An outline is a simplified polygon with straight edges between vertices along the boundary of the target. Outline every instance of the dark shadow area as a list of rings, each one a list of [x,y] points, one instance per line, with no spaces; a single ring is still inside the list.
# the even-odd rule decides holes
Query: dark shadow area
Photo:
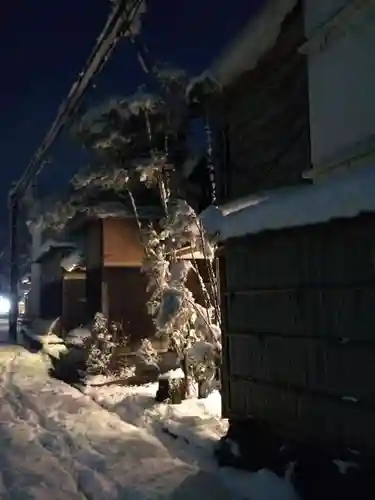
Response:
[[[37,341],[29,337],[23,333],[21,325],[19,325],[16,338],[12,338],[9,334],[9,328],[8,321],[4,318],[0,318],[0,348],[14,346],[18,346],[22,347],[32,353],[38,353],[42,348],[41,344]]]
[[[18,335],[17,344],[21,346],[31,353],[36,353],[34,354],[41,352],[42,348],[42,346],[40,342],[36,340],[31,338],[20,331],[19,330]]]
[[[66,352],[68,353],[61,354],[59,358],[50,356],[50,359],[52,367],[49,371],[50,376],[73,386],[84,386],[84,374],[86,371],[87,349],[73,348]]]
[[[205,498],[205,500],[228,500],[232,498],[231,492],[209,472],[202,470],[193,475],[191,475],[184,480],[174,491],[169,498],[169,500],[197,500],[197,492],[199,492],[199,497]]]

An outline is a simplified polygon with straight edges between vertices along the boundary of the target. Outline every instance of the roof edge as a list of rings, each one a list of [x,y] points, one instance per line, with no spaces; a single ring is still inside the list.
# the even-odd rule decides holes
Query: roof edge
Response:
[[[274,46],[281,31],[282,23],[298,4],[299,0],[266,0],[265,5],[259,10],[258,14],[251,18],[244,29],[237,35],[214,61],[208,69],[195,79],[198,82],[209,77],[212,81],[216,82],[223,88],[228,86],[240,75],[255,68],[262,57]]]

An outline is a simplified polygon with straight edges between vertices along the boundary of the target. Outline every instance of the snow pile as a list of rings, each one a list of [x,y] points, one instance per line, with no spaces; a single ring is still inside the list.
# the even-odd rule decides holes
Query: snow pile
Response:
[[[217,474],[217,480],[223,483],[230,492],[229,499],[254,500],[299,500],[290,482],[265,469],[255,473],[250,473],[229,468],[218,469],[214,460],[213,451],[220,438],[226,434],[228,427],[228,421],[221,418],[221,396],[216,390],[206,399],[190,399],[183,401],[181,405],[155,404],[155,396],[157,389],[157,384],[150,384],[145,386],[135,387],[104,386],[100,387],[91,386],[86,388],[86,392],[103,407],[118,414],[122,420],[144,429],[157,436],[170,451],[174,455],[185,461],[211,471]],[[198,490],[196,494],[203,497],[203,492]]]
[[[65,339],[65,343],[66,345],[75,346],[84,346],[87,340],[91,338],[91,331],[89,328],[77,327],[70,331],[67,335]]]
[[[85,392],[103,407],[118,414],[121,419],[134,425],[149,430],[174,449],[176,443],[168,438],[171,436],[190,444],[193,461],[200,460],[204,462],[212,459],[215,445],[226,432],[228,427],[228,422],[221,419],[221,396],[216,390],[207,399],[187,399],[179,405],[159,404],[155,402],[158,383],[135,387],[125,387],[116,385],[104,386],[87,386]],[[181,448],[181,442],[176,445]],[[199,452],[199,457],[195,454]]]

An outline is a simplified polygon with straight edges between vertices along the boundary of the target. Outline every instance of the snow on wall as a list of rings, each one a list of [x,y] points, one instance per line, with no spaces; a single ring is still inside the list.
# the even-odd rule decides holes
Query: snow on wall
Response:
[[[209,207],[200,216],[206,231],[212,235],[216,234],[220,241],[243,236],[247,234],[254,234],[267,230],[279,230],[285,228],[295,227],[327,222],[332,219],[345,218],[352,218],[364,212],[375,212],[375,167],[363,167],[350,172],[333,175],[326,180],[314,185],[304,185],[285,188],[253,195],[221,207]]]
[[[227,86],[238,76],[247,71],[254,69],[261,57],[269,51],[274,45],[280,33],[282,23],[287,15],[291,12],[296,5],[298,0],[266,0],[265,5],[262,9],[259,15],[251,19],[245,29],[224,52],[208,71],[214,81],[219,82],[221,86]]]

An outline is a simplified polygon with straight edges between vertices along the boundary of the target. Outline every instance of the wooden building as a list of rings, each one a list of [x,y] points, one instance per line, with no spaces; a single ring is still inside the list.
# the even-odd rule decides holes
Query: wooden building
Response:
[[[84,282],[86,315],[87,322],[98,312],[102,312],[112,321],[119,325],[123,335],[130,337],[135,347],[142,338],[154,336],[155,330],[152,319],[147,312],[148,295],[146,291],[147,278],[141,270],[144,252],[137,223],[134,217],[130,216],[123,206],[116,204],[101,203],[88,212],[78,213],[66,228],[66,232],[81,250],[84,264],[84,272],[79,278],[77,273],[72,276],[70,286],[72,297],[75,290],[82,289]],[[145,209],[139,213],[143,223],[149,223],[161,214]]]
[[[373,423],[375,407],[375,338],[372,319],[375,306],[375,278],[373,229],[375,224],[375,170],[369,166],[353,172],[334,176],[315,185],[281,189],[252,196],[242,201],[241,210],[228,206],[220,227],[220,238],[225,241],[221,280],[224,352],[223,369],[223,401],[224,415],[231,418],[253,417],[269,424],[285,438],[365,450],[375,454]]]
[[[214,152],[216,171],[217,202],[221,204],[261,190],[307,182],[301,175],[310,168],[309,98],[307,57],[299,51],[305,40],[302,1],[292,0],[267,1],[256,17],[252,19],[246,28],[203,76],[208,75],[219,84],[219,89],[206,103],[214,136]]]
[[[39,306],[40,308],[39,317],[44,320],[53,320],[61,316],[62,312],[63,284],[64,276],[64,272],[60,264],[62,258],[74,249],[74,244],[66,242],[48,240],[42,247],[34,263],[40,267],[40,291]]]
[[[124,207],[105,204],[101,204],[91,213],[80,213],[70,222],[67,231],[70,239],[74,241],[81,250],[85,271],[68,273],[64,275],[65,290],[71,290],[64,299],[66,304],[65,320],[72,327],[72,318],[66,319],[74,310],[74,303],[85,288],[85,304],[87,321],[94,316],[96,312],[102,312],[112,321],[119,325],[123,335],[129,337],[135,349],[142,338],[152,338],[155,346],[160,349],[165,349],[164,343],[155,338],[155,327],[152,319],[147,310],[149,295],[147,291],[148,278],[142,271],[144,250],[136,220],[125,211]],[[204,304],[204,297],[198,277],[192,271],[188,278],[188,285],[199,303]],[[144,207],[138,211],[143,225],[160,220],[160,212],[156,209]],[[208,270],[198,258],[198,265],[203,276],[204,281],[208,282]]]
[[[304,44],[304,13],[301,2],[277,0],[267,3],[249,26],[249,30],[215,67],[213,73],[222,83],[221,93],[213,97],[218,129],[222,138],[217,173],[220,209],[209,208],[202,217],[208,230],[218,235],[223,244],[220,265],[221,302],[223,321],[223,414],[233,421],[254,420],[265,424],[283,440],[319,444],[323,446],[367,451],[375,456],[375,443],[372,425],[374,414],[375,338],[372,326],[372,317],[375,306],[374,281],[375,277],[373,231],[375,220],[373,132],[361,96],[351,95],[350,106],[330,85],[329,118],[334,137],[322,136],[321,130],[327,130],[327,100],[324,92],[325,72],[332,73],[339,67],[338,79],[349,72],[344,48],[351,44],[356,48],[356,59],[352,64],[357,86],[367,88],[374,74],[366,36],[373,32],[373,17],[361,12],[366,31],[350,30],[344,23],[360,17],[360,1],[332,13],[333,3],[308,1],[309,15],[316,25],[309,42]],[[349,112],[361,119],[336,124],[334,109]],[[239,71],[248,43],[247,71]],[[303,175],[309,168],[313,151],[316,159],[311,175]],[[310,123],[314,125],[313,142],[310,146]],[[337,58],[338,43],[343,54]],[[333,53],[320,55],[326,48]],[[334,27],[336,37],[330,39]]]

